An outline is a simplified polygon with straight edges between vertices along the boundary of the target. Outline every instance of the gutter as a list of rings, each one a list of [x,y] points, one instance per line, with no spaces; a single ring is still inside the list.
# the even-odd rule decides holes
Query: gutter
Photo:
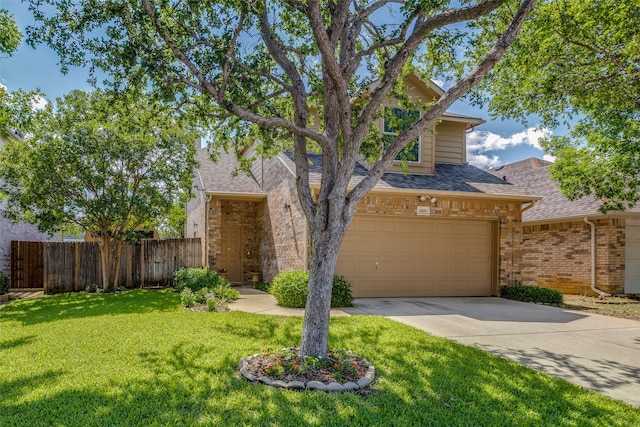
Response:
[[[587,217],[584,217],[584,222],[590,225],[591,231],[591,290],[598,294],[600,296],[597,298],[601,299],[610,295],[596,288],[596,258],[595,243],[596,239],[595,228],[595,223],[589,221]]]
[[[522,208],[522,213],[523,213],[528,210],[532,208],[537,204],[535,203],[539,200],[532,200],[529,202],[530,204]]]

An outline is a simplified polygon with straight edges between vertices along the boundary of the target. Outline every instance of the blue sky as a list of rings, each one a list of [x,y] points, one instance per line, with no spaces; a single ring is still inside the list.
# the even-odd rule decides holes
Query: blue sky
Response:
[[[544,152],[539,148],[538,139],[544,134],[514,121],[490,120],[488,112],[461,100],[455,104],[449,111],[486,119],[486,123],[477,127],[468,137],[468,162],[480,167],[497,166],[531,157],[544,157]],[[29,90],[40,88],[46,95],[48,99],[52,100],[74,89],[90,90],[91,86],[87,82],[88,70],[72,68],[66,76],[59,71],[57,55],[45,45],[39,45],[35,50],[23,42],[13,57],[0,59],[0,83],[10,90],[22,89]],[[24,32],[25,27],[33,23],[33,19],[27,9],[27,5],[18,0],[0,0],[0,7],[6,9],[14,15],[20,29]],[[535,126],[534,122],[529,126]]]

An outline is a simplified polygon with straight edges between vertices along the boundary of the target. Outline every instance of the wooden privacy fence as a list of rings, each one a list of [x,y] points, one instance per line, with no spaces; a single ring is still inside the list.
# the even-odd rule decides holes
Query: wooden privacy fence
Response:
[[[27,242],[11,241],[11,288],[43,288],[45,293],[57,293],[84,290],[88,284],[102,284],[101,265],[98,243],[93,242]],[[202,251],[200,238],[192,239],[142,240],[140,244],[125,246],[122,251],[120,269],[119,284],[129,288],[152,285],[170,285],[175,271],[183,267],[202,267]]]

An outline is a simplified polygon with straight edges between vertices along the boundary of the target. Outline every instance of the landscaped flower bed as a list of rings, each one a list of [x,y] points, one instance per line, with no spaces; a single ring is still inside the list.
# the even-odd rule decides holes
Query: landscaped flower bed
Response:
[[[266,351],[241,360],[239,366],[241,374],[250,381],[258,381],[276,387],[294,389],[315,389],[329,391],[346,391],[357,390],[367,387],[374,379],[374,367],[365,359],[355,355],[347,350],[330,350],[327,358],[319,358],[310,356],[303,358],[299,356],[299,350],[294,347],[282,349],[279,353]]]

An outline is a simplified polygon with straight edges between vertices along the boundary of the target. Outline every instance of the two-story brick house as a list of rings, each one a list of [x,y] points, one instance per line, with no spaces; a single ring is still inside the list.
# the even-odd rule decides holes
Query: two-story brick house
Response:
[[[473,296],[497,294],[500,286],[511,283],[520,276],[522,225],[522,211],[538,198],[482,170],[466,164],[466,133],[483,120],[445,112],[435,127],[426,130],[410,149],[404,152],[410,173],[402,173],[398,163],[391,166],[372,191],[362,199],[340,248],[336,273],[346,276],[352,283],[354,296]],[[295,166],[290,152],[255,162],[249,176],[232,173],[238,162],[232,155],[221,153],[217,163],[211,162],[207,148],[198,151],[199,168],[195,171],[194,188],[196,195],[187,205],[186,237],[202,237],[206,265],[213,269],[225,269],[231,282],[242,282],[249,279],[253,271],[259,271],[267,282],[280,271],[307,268],[309,250],[307,222],[298,201],[295,183]],[[437,99],[444,92],[434,84],[427,85],[414,76],[408,76],[407,83],[410,97],[428,100]],[[322,155],[308,154],[312,163],[310,177],[312,192],[320,188]],[[354,184],[367,173],[367,164],[364,160],[357,165],[352,179]],[[382,133],[392,133],[395,129],[386,121],[384,113],[377,124]],[[384,105],[392,114],[403,113],[392,99]]]

